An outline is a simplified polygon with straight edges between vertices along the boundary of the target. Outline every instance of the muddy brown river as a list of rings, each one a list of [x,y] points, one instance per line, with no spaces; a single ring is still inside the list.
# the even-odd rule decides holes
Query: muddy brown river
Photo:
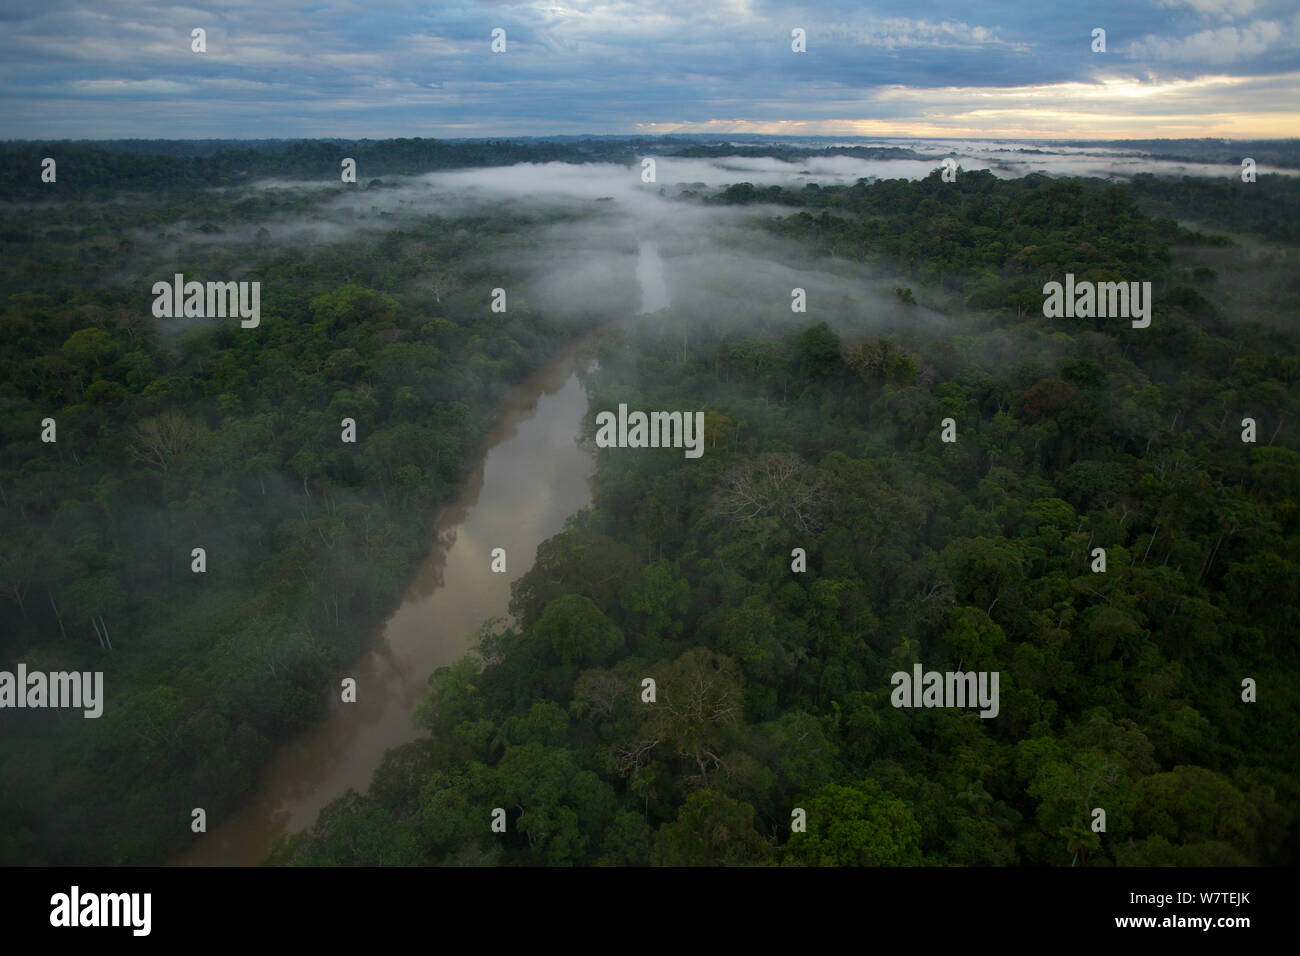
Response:
[[[456,502],[442,512],[436,524],[432,551],[420,565],[404,599],[369,649],[344,675],[357,678],[357,701],[343,705],[337,689],[330,692],[330,710],[323,723],[277,750],[248,803],[195,842],[191,849],[172,862],[179,865],[256,865],[267,855],[276,836],[310,828],[322,808],[351,788],[364,793],[385,751],[417,737],[411,718],[434,670],[464,657],[476,629],[488,618],[508,615],[510,584],[532,566],[538,544],[562,530],[566,518],[590,503],[594,457],[576,442],[588,401],[576,375],[590,353],[585,342],[565,350],[508,395],[497,424],[485,439],[479,463]],[[491,573],[492,549],[506,548],[506,573]]]
[[[533,565],[538,545],[563,529],[565,519],[591,502],[595,456],[576,442],[589,403],[577,375],[591,360],[594,332],[561,352],[507,396],[497,423],[481,445],[479,464],[454,504],[442,511],[433,531],[434,547],[418,569],[404,599],[369,649],[344,675],[357,679],[357,702],[342,704],[337,684],[329,693],[329,711],[323,723],[277,749],[248,802],[171,862],[175,865],[244,866],[260,864],[278,836],[310,828],[325,805],[352,789],[365,793],[385,751],[420,736],[411,719],[436,668],[455,663],[469,650],[474,632],[489,618],[508,616],[510,585]],[[640,241],[635,272],[640,291],[640,314],[655,313],[671,303],[656,242]],[[506,548],[507,572],[491,573],[493,548]]]

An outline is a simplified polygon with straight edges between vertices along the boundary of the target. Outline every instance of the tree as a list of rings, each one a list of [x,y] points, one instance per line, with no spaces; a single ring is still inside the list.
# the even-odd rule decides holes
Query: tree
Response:
[[[61,350],[64,356],[71,362],[81,365],[93,365],[99,367],[112,358],[118,351],[117,345],[110,334],[100,328],[85,328],[73,333],[64,343]]]
[[[831,380],[840,376],[845,368],[839,337],[823,322],[815,325],[796,336],[790,345],[801,378],[815,380]]]
[[[431,273],[426,281],[429,288],[433,294],[437,303],[441,304],[444,297],[457,290],[460,284],[455,275],[443,270],[439,270]]]
[[[199,446],[206,433],[204,428],[181,413],[170,411],[143,421],[135,429],[129,447],[129,452],[133,460],[155,467],[166,474],[177,459]]]
[[[660,827],[656,835],[651,861],[653,866],[736,866],[771,865],[775,853],[754,828],[754,808],[716,791],[705,789],[692,794],[681,807],[675,820]]]
[[[1006,636],[1002,629],[981,609],[969,607],[953,608],[944,640],[952,647],[962,671],[997,670],[999,652],[1006,643]]]
[[[549,604],[538,621],[529,630],[532,639],[563,664],[599,664],[608,659],[624,641],[620,631],[589,598],[574,593],[557,598]]]
[[[801,532],[815,532],[821,528],[828,499],[825,483],[818,471],[794,455],[783,453],[769,453],[745,461],[729,470],[722,478],[713,506],[713,514],[730,521],[744,522],[770,513]]]
[[[626,588],[622,600],[623,607],[637,615],[641,623],[640,632],[651,645],[661,636],[677,631],[679,619],[687,610],[690,600],[690,586],[673,562],[662,560],[643,567],[637,578]]]
[[[1032,418],[1046,417],[1054,415],[1067,407],[1076,392],[1075,388],[1068,383],[1057,379],[1048,379],[1044,378],[1035,383],[1022,396],[1025,413]]]
[[[1191,844],[1223,840],[1250,858],[1260,821],[1258,810],[1223,776],[1203,767],[1179,766],[1170,771],[1143,778],[1137,785],[1136,814],[1137,832],[1143,836],[1159,836],[1176,843]]]
[[[885,792],[878,783],[869,779],[853,787],[827,783],[805,802],[807,831],[792,834],[784,851],[791,861],[814,866],[894,866],[919,865],[922,861],[920,847],[921,829],[907,805],[900,799]]]
[[[704,789],[726,760],[730,732],[743,721],[743,680],[734,660],[700,647],[686,651],[675,660],[658,666],[652,671],[658,689],[656,705],[644,710],[634,738],[616,741],[612,749],[615,766],[623,775],[631,775],[657,758],[677,759],[684,766],[683,784]]]
[[[781,782],[788,792],[819,787],[828,782],[835,772],[839,747],[826,735],[821,721],[812,715],[798,711],[787,711],[774,721],[764,724],[758,729],[771,744],[765,755],[766,761],[777,770]]]
[[[539,545],[534,566],[512,585],[510,611],[526,627],[537,620],[552,601],[567,594],[579,594],[591,599],[603,612],[610,613],[616,609],[618,596],[637,570],[637,560],[631,549],[607,536],[575,528],[556,535]]]
[[[654,834],[642,815],[624,810],[617,813],[610,825],[606,827],[602,835],[601,855],[596,861],[597,866],[644,866],[649,864]]]

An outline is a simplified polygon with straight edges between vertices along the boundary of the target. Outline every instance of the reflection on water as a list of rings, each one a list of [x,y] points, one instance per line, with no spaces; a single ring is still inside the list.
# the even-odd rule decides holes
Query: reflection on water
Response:
[[[249,803],[207,835],[198,837],[192,849],[175,861],[183,865],[253,865],[264,859],[277,835],[310,827],[324,806],[351,788],[364,792],[385,751],[417,737],[411,718],[433,670],[462,658],[476,629],[488,618],[507,615],[511,583],[532,565],[538,544],[562,530],[566,517],[590,504],[594,458],[576,442],[588,400],[577,379],[581,348],[568,350],[511,393],[500,422],[486,438],[486,454],[457,501],[439,516],[432,551],[416,572],[405,597],[367,653],[345,674],[357,679],[357,703],[340,704],[337,689],[330,693],[330,711],[322,724],[278,750]],[[489,573],[492,548],[506,548],[508,573]]]

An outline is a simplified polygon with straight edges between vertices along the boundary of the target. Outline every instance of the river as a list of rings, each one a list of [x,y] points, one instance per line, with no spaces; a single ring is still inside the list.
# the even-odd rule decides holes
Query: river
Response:
[[[357,702],[341,704],[337,689],[331,690],[329,712],[322,722],[276,751],[248,802],[172,862],[178,865],[241,866],[261,863],[278,836],[311,827],[322,808],[351,788],[365,793],[385,751],[419,736],[411,718],[434,670],[463,658],[478,627],[489,618],[508,615],[510,584],[531,567],[539,544],[563,529],[565,518],[590,504],[594,456],[576,441],[589,403],[577,375],[589,358],[588,339],[571,345],[508,394],[498,422],[484,440],[481,460],[454,504],[442,511],[435,525],[431,552],[418,568],[407,593],[367,652],[342,675],[357,678]],[[669,303],[659,255],[653,243],[641,242],[636,269],[643,312],[656,311]],[[506,548],[507,573],[491,573],[492,549]]]

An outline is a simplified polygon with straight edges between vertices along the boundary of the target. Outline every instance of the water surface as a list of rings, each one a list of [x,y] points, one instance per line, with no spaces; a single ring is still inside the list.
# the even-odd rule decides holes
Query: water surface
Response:
[[[562,530],[566,517],[590,504],[594,458],[576,442],[588,399],[577,379],[583,349],[576,346],[565,351],[509,394],[499,422],[484,440],[485,454],[454,505],[442,511],[436,525],[432,551],[419,567],[405,597],[369,650],[344,674],[357,680],[357,703],[342,704],[335,689],[326,719],[301,737],[282,746],[267,767],[250,802],[196,842],[177,862],[182,865],[254,865],[266,857],[276,836],[310,827],[323,807],[352,788],[365,793],[385,751],[417,737],[411,718],[434,670],[464,657],[476,629],[488,618],[507,615],[511,583],[532,565],[538,544]],[[493,548],[506,548],[506,573],[491,573]]]
[[[440,513],[430,554],[420,565],[403,600],[369,650],[345,673],[357,681],[357,702],[343,705],[336,688],[330,692],[329,713],[324,722],[277,750],[248,803],[196,842],[174,862],[183,865],[254,865],[264,860],[277,836],[309,828],[325,806],[351,788],[365,793],[385,751],[420,736],[411,719],[436,668],[456,663],[468,651],[475,631],[489,618],[507,616],[511,583],[531,567],[539,544],[563,529],[565,518],[590,504],[594,456],[576,442],[589,403],[576,375],[586,363],[588,338],[565,350],[508,395],[498,422],[483,443],[482,459],[454,505]],[[640,242],[636,270],[642,315],[670,305],[662,261],[654,241]],[[491,573],[493,548],[506,549],[507,572]]]

